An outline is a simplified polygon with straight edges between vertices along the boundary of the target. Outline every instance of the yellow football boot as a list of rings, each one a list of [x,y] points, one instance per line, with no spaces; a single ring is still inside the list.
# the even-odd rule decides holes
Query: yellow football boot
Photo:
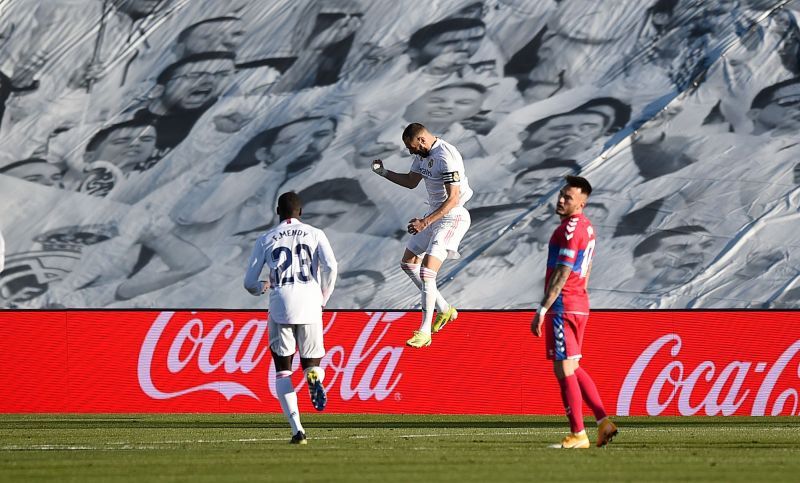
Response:
[[[416,330],[413,332],[413,337],[406,341],[406,345],[416,348],[420,348],[430,346],[431,342],[431,334],[426,333]]]
[[[618,427],[608,418],[604,418],[598,427],[597,447],[601,447],[611,442],[614,437],[618,434]]]
[[[448,322],[455,320],[458,316],[458,312],[454,306],[450,306],[450,309],[443,313],[437,313],[436,317],[432,325],[432,333],[436,333],[440,331]]]
[[[566,436],[562,441],[560,445],[554,445],[554,447],[564,449],[586,449],[590,448],[591,444],[589,439],[584,430],[583,432],[579,433],[580,434],[571,433]]]

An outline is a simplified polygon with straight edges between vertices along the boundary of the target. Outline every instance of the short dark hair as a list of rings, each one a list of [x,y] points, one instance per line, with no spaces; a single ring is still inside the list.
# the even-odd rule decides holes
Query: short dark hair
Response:
[[[375,206],[373,202],[369,199],[357,180],[352,178],[334,178],[318,182],[302,190],[299,194],[306,204],[314,201],[333,200],[343,201],[363,206]]]
[[[4,173],[25,165],[41,163],[50,164],[47,160],[40,158],[30,158],[14,162],[0,168],[0,173]]]
[[[687,225],[680,227],[658,231],[653,233],[643,240],[634,248],[633,257],[636,258],[654,252],[659,249],[662,240],[675,236],[700,233],[708,233],[706,229],[698,225]]]
[[[433,58],[424,58],[420,55],[423,48],[435,38],[447,32],[466,30],[474,28],[481,28],[485,30],[485,25],[482,20],[474,18],[453,18],[451,17],[423,27],[413,33],[409,39],[408,46],[408,54],[412,61],[412,66],[419,67],[427,65]]]
[[[193,63],[210,60],[230,60],[235,63],[236,55],[234,52],[226,51],[217,51],[213,52],[205,52],[187,56],[169,65],[161,71],[156,80],[157,84],[162,86],[172,79],[175,72],[182,66]]]
[[[106,141],[110,134],[115,131],[123,128],[146,127],[151,126],[155,128],[155,125],[150,121],[143,118],[137,118],[118,123],[105,127],[94,134],[87,144],[86,148],[86,152],[91,152],[96,150],[100,144]]]
[[[279,196],[277,206],[277,212],[280,217],[285,218],[296,216],[300,214],[302,209],[302,202],[300,196],[296,193],[292,191],[283,193]]]
[[[408,45],[409,49],[417,50],[421,50],[433,39],[445,33],[455,31],[466,30],[478,27],[485,29],[485,25],[482,20],[474,18],[457,18],[449,18],[424,26],[413,33],[409,39]]]
[[[459,82],[440,86],[433,89],[428,92],[437,92],[442,90],[456,88],[461,88],[472,89],[482,94],[486,94],[487,90],[486,86],[478,83],[472,82]]]
[[[582,193],[588,197],[592,193],[592,188],[589,182],[586,178],[578,176],[570,175],[566,175],[564,179],[567,186],[580,189]]]
[[[614,112],[614,118],[610,120],[610,124],[607,129],[607,134],[612,134],[625,126],[630,119],[631,111],[630,105],[618,99],[611,97],[599,97],[591,100],[577,107],[574,111],[581,112],[595,112],[603,115],[604,113],[593,108],[600,106],[607,106],[612,108]]]
[[[524,129],[530,136],[541,128],[548,122],[553,119],[564,116],[585,113],[592,113],[597,114],[603,117],[607,120],[608,125],[604,132],[606,136],[614,133],[626,125],[630,119],[631,111],[631,107],[627,104],[615,98],[609,97],[601,97],[589,101],[577,107],[573,110],[552,115],[533,122]],[[608,114],[597,109],[598,106],[607,106],[612,108],[614,112],[614,119],[609,118]]]
[[[239,21],[242,19],[240,17],[232,16],[220,16],[202,20],[194,23],[188,26],[182,30],[176,38],[176,42],[179,43],[185,42],[186,40],[196,28],[204,24],[221,22],[230,21]]]
[[[761,109],[767,106],[774,98],[777,91],[787,86],[795,84],[800,84],[800,77],[794,77],[774,84],[763,89],[756,95],[751,104],[751,109]]]
[[[419,123],[410,123],[404,130],[402,136],[402,140],[412,140],[418,136],[421,133],[427,130],[425,126]]]
[[[575,173],[580,172],[581,168],[579,164],[573,160],[553,158],[547,158],[540,163],[522,170],[515,175],[514,180],[515,184],[519,179],[532,172],[549,169],[557,168],[561,167],[568,168]]]
[[[680,0],[658,0],[649,10],[653,13],[666,13],[671,15],[674,11],[679,1]]]
[[[319,116],[306,116],[283,124],[266,129],[251,139],[239,152],[230,163],[225,166],[222,172],[240,172],[250,167],[258,165],[259,161],[255,157],[256,151],[264,147],[268,148],[272,146],[283,129],[294,124],[313,120],[326,119],[332,121],[335,130],[337,126],[337,119],[331,116],[327,117]]]

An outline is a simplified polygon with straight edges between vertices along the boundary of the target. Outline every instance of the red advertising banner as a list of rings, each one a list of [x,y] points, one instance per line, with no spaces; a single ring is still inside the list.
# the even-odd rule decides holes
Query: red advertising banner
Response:
[[[0,412],[70,412],[101,413],[156,412],[281,412],[274,391],[274,369],[268,347],[265,312],[119,311],[1,311],[0,320]],[[800,311],[595,311],[591,315],[584,342],[582,366],[593,376],[609,412],[620,415],[800,415]],[[325,312],[324,320],[327,355],[323,360],[329,401],[326,412],[345,413],[560,414],[564,411],[550,362],[545,359],[544,341],[530,335],[531,312],[465,312],[438,334],[428,348],[414,349],[403,344],[419,324],[420,312]],[[299,368],[294,375],[302,411],[312,411]]]

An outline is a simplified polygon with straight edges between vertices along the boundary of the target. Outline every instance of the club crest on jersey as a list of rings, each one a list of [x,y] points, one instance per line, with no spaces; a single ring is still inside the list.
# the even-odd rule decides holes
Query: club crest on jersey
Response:
[[[429,169],[432,168],[434,161],[432,158],[430,159],[429,159],[428,163],[428,167]]]

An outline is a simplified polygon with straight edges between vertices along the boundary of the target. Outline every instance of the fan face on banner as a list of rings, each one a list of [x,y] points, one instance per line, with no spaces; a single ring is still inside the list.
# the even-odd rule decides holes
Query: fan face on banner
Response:
[[[412,162],[400,136],[407,123],[419,122],[460,150],[474,195],[467,205],[473,222],[459,249],[464,258],[444,262],[439,287],[451,303],[464,308],[532,308],[541,299],[548,241],[558,222],[554,199],[566,174],[581,174],[595,189],[585,210],[597,233],[597,247],[590,284],[593,308],[800,308],[799,208],[800,204],[800,1],[550,0],[438,0],[422,11],[410,0],[257,1],[169,0],[15,0],[0,9],[0,229],[5,240],[5,267],[0,280],[0,306],[27,308],[263,308],[265,303],[241,288],[247,257],[258,235],[276,222],[275,205],[279,193],[297,191],[305,201],[304,220],[326,231],[340,263],[341,283],[328,308],[413,308],[420,298],[398,265],[407,241],[407,221],[427,213],[424,192],[398,187],[371,173],[371,161],[382,158],[385,168],[405,174]]]

